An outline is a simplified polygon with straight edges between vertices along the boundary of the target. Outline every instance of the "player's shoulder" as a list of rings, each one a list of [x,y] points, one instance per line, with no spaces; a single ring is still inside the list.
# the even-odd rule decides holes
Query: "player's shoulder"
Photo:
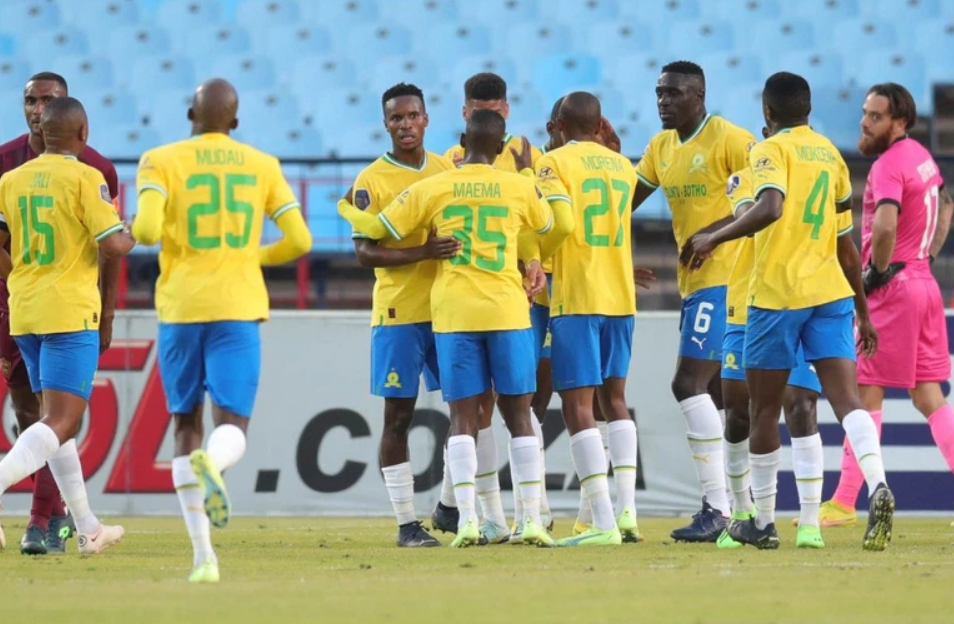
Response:
[[[450,146],[444,153],[443,156],[447,159],[453,161],[454,156],[461,156],[463,153],[463,147],[458,144]]]
[[[456,168],[455,164],[453,162],[449,157],[427,150],[426,155],[428,167],[433,167],[442,171],[450,170]]]
[[[359,172],[356,178],[356,181],[366,182],[387,171],[390,167],[383,155],[368,164]]]
[[[25,149],[29,144],[29,134],[24,134],[15,138],[0,145],[0,159],[2,159],[6,154]]]

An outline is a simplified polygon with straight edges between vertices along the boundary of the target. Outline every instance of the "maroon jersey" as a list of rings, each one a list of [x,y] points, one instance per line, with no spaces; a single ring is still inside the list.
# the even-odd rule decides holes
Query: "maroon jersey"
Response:
[[[0,146],[0,177],[7,172],[16,168],[37,157],[29,142],[29,134],[24,134]],[[88,145],[79,156],[80,161],[99,170],[103,175],[108,185],[110,194],[115,201],[118,196],[119,189],[117,172],[112,162],[100,154]],[[6,285],[6,281],[0,278],[0,311],[8,311],[8,301],[9,295]],[[10,249],[9,239],[3,249],[9,253]]]

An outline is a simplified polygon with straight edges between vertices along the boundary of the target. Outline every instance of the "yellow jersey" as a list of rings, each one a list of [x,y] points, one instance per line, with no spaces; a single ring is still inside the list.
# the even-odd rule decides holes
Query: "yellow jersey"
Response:
[[[512,135],[508,133],[504,137],[503,144],[504,144],[502,152],[497,156],[493,165],[496,168],[505,171],[519,173],[512,153],[511,148],[519,153],[522,149],[522,137]],[[452,161],[459,160],[464,157],[464,148],[459,145],[454,145],[447,150],[444,155],[447,159]],[[530,146],[532,163],[535,164],[542,154],[540,150],[531,144]]]
[[[518,267],[518,234],[527,228],[544,235],[552,226],[552,214],[549,206],[531,179],[515,173],[502,171],[491,166],[473,164],[435,175],[416,183],[396,198],[378,217],[396,241],[417,230],[436,228],[440,236],[454,236],[461,241],[462,249],[456,257],[439,262],[431,296],[433,330],[438,333],[512,330],[530,328],[529,306]]]
[[[437,270],[437,261],[425,261],[407,265],[374,269],[376,278],[373,295],[372,326],[406,324],[431,321],[430,293]],[[419,169],[407,166],[386,153],[360,172],[354,184],[353,200],[356,207],[366,210],[370,214],[378,214],[394,200],[398,195],[417,181],[454,168],[452,162],[437,154],[426,152],[423,164]],[[418,247],[426,242],[428,231],[421,230],[409,233],[400,240],[392,239],[381,241],[381,245],[394,248]],[[368,238],[358,232],[353,232],[353,239]]]
[[[156,288],[156,306],[160,322],[169,323],[190,323],[232,320],[263,320],[268,318],[269,300],[260,264],[259,253],[264,215],[275,220],[288,211],[299,208],[299,203],[284,177],[277,159],[222,134],[208,133],[146,151],[141,158],[137,174],[138,193],[152,188],[166,197],[159,255],[160,275]]]
[[[547,200],[562,200],[570,203],[575,225],[574,231],[562,244],[553,256],[553,290],[551,298],[551,316],[575,314],[595,314],[613,316],[633,315],[636,311],[631,236],[632,195],[638,181],[631,162],[626,158],[594,142],[573,142],[548,153],[539,160],[537,166],[538,184]]]
[[[830,141],[807,126],[799,126],[777,133],[754,148],[751,156],[755,197],[767,189],[776,189],[784,195],[782,217],[754,236],[754,262],[749,291],[749,305],[766,309],[799,309],[821,305],[854,295],[853,291],[842,270],[837,255],[837,239],[840,223],[835,204],[847,201],[851,195],[849,172],[843,158]]]
[[[730,174],[749,165],[749,152],[756,141],[752,134],[720,117],[708,114],[695,132],[684,141],[680,139],[676,130],[664,130],[653,137],[635,169],[640,182],[653,190],[661,186],[671,210],[674,235],[680,251],[691,236],[703,228],[732,214],[725,192],[725,183]],[[698,270],[691,272],[680,264],[677,269],[679,291],[683,298],[700,289],[726,285],[739,243],[733,242],[717,248],[711,259]]]
[[[117,214],[105,179],[100,171],[82,163],[72,156],[44,154],[7,173],[0,180],[0,216],[7,225],[11,241],[12,272],[9,277],[11,335],[64,333],[99,329],[101,307],[99,287],[99,242],[125,228]]]

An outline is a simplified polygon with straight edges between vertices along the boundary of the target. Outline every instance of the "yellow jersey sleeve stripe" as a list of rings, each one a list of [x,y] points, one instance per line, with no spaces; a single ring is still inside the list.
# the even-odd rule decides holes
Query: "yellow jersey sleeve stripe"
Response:
[[[285,205],[280,207],[274,211],[271,217],[272,221],[277,221],[278,217],[292,209],[300,208],[300,204],[296,201],[297,202],[291,202]]]
[[[371,238],[360,232],[356,231],[354,233],[353,231],[351,238],[354,240],[367,240]]]
[[[779,191],[784,197],[786,194],[786,189],[776,184],[767,183],[763,184],[756,189],[755,194],[756,198],[765,190],[770,189],[774,189]]]
[[[659,188],[657,184],[654,184],[638,173],[637,172],[637,177],[639,182],[653,189]]]
[[[122,231],[125,227],[123,223],[117,223],[98,234],[94,237],[97,242],[100,242],[111,235],[116,233]]]
[[[839,204],[847,202],[851,198],[853,194],[851,189],[850,188],[846,195],[842,198],[836,199],[836,203]]]
[[[395,240],[398,241],[402,240],[402,237],[394,227],[388,220],[385,215],[382,213],[377,216],[382,223],[387,229]]]
[[[545,226],[539,230],[537,230],[537,234],[545,234],[549,232],[552,228],[553,224],[553,217],[552,213],[551,213]]]
[[[147,183],[139,186],[137,194],[140,194],[146,190],[154,190],[158,192],[164,196],[162,197],[168,198],[168,194],[166,190],[162,186],[152,183]]]
[[[837,236],[840,237],[849,233],[853,231],[854,227],[853,223],[845,228],[837,232]]]
[[[566,195],[560,194],[552,194],[545,197],[546,201],[550,202],[557,201],[563,201],[568,203],[572,203],[570,197]]]
[[[745,197],[740,199],[734,204],[733,209],[733,217],[741,207],[747,204],[755,203],[755,199],[750,197]]]

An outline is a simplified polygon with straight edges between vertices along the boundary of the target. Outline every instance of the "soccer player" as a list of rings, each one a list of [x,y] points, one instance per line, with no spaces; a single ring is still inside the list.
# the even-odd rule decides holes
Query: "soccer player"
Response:
[[[754,234],[755,252],[743,357],[751,399],[750,466],[756,518],[731,522],[728,533],[737,541],[763,548],[778,548],[775,514],[777,474],[781,454],[778,424],[785,387],[801,348],[805,360],[813,364],[835,415],[843,425],[872,493],[868,526],[862,542],[865,550],[885,550],[891,537],[895,498],[887,486],[877,430],[858,396],[853,329],[855,292],[839,266],[837,254],[837,213],[851,210],[851,189],[847,165],[830,141],[810,128],[811,92],[805,78],[784,71],[770,76],[763,91],[763,112],[772,136],[752,149],[753,184],[756,202],[743,216],[714,231],[695,234],[687,243],[692,269],[705,262],[722,243]],[[869,354],[876,338],[869,328],[859,324],[859,340]]]
[[[582,534],[561,540],[560,544],[574,546],[621,544],[623,534],[632,539],[638,539],[635,498],[637,448],[636,429],[625,402],[625,385],[631,354],[635,300],[631,244],[631,195],[638,182],[629,160],[597,143],[602,122],[599,100],[590,93],[576,92],[564,97],[556,124],[567,144],[545,155],[537,162],[538,182],[556,215],[567,215],[571,224],[581,223],[554,256],[553,293],[551,304],[552,361],[554,386],[561,397],[564,419],[571,438],[571,450],[581,486],[585,490],[593,516],[593,525]],[[608,489],[606,456],[593,413],[594,390],[608,424],[609,448],[618,490],[618,504],[615,516]]]
[[[384,427],[380,447],[380,459],[385,483],[399,526],[397,545],[404,547],[433,547],[441,544],[423,529],[414,511],[414,479],[408,455],[408,435],[416,403],[422,372],[429,392],[439,389],[436,352],[431,324],[430,292],[439,266],[433,261],[449,258],[459,251],[459,243],[454,237],[440,237],[421,231],[410,233],[400,241],[386,240],[379,243],[358,232],[354,233],[356,255],[362,266],[375,268],[376,279],[373,300],[371,359],[371,393],[384,398]],[[384,123],[392,139],[392,149],[362,171],[355,181],[352,196],[355,205],[371,214],[379,214],[398,195],[415,182],[455,167],[447,158],[425,151],[423,143],[428,120],[422,91],[414,85],[401,83],[389,89],[382,96]]]
[[[724,191],[726,181],[732,173],[748,166],[748,155],[755,139],[749,132],[721,118],[707,114],[705,100],[705,78],[702,68],[692,62],[678,61],[664,66],[656,87],[657,103],[663,130],[652,138],[636,169],[639,181],[633,200],[634,210],[658,187],[663,186],[673,217],[673,229],[677,245],[681,250],[690,235],[705,227],[715,227],[731,219],[731,210]],[[726,287],[738,245],[730,244],[719,248],[712,259],[700,271],[692,272],[680,265],[677,277],[682,301],[679,356],[672,384],[672,391],[686,420],[688,444],[704,496],[701,511],[694,515],[691,523],[670,533],[674,540],[692,542],[715,542],[725,527],[729,509],[723,460],[720,369],[726,314]]]
[[[66,541],[72,534],[74,528],[49,468],[45,466],[34,475],[31,516],[20,544],[21,553],[35,555],[65,552]],[[50,72],[42,72],[31,77],[25,85],[23,96],[24,110],[29,132],[0,146],[0,176],[33,159],[46,150],[40,124],[41,117],[46,105],[54,99],[68,95],[68,87],[64,77]],[[12,405],[20,433],[39,420],[39,402],[32,390],[20,352],[9,331],[10,324],[6,281],[0,278],[0,367],[6,380]],[[100,282],[102,305],[100,320],[100,337],[101,351],[108,347],[111,339],[120,262],[101,255],[101,275]],[[110,195],[114,202],[118,194],[118,182],[115,166],[88,145],[79,155],[80,161],[100,171],[106,179]]]
[[[269,300],[260,266],[282,264],[301,256],[311,248],[311,236],[277,160],[228,136],[237,126],[238,97],[233,87],[222,79],[207,81],[197,88],[187,116],[192,126],[192,138],[147,151],[140,160],[137,176],[139,208],[132,232],[138,241],[149,245],[161,242],[160,273],[156,290],[156,306],[159,318],[158,363],[170,413],[174,416],[174,456],[171,472],[195,555],[189,582],[219,582],[218,560],[210,542],[210,523],[221,528],[228,524],[231,506],[221,472],[238,463],[246,450],[246,433],[257,390],[261,359],[259,326],[269,315]],[[282,240],[265,247],[259,247],[265,214],[273,220],[285,235]],[[211,394],[214,429],[202,451],[203,430],[202,417],[206,390]]]
[[[930,153],[906,134],[916,121],[915,101],[902,85],[887,82],[869,88],[864,104],[859,151],[868,156],[878,156],[868,175],[863,204],[863,256],[865,276],[873,322],[882,339],[877,355],[858,364],[861,399],[880,432],[885,387],[908,389],[914,405],[927,419],[933,437],[950,468],[954,471],[954,410],[946,401],[939,384],[950,379],[950,361],[943,301],[929,265],[945,244],[954,205]],[[846,439],[842,460],[842,473],[833,498],[822,505],[820,517],[823,526],[849,526],[856,523],[855,503],[865,478]]]
[[[512,436],[510,446],[515,487],[519,488],[524,514],[521,542],[540,545],[553,544],[540,519],[540,448],[531,426],[530,402],[534,388],[536,363],[527,300],[518,266],[518,241],[524,231],[546,234],[552,226],[551,210],[530,178],[495,168],[491,165],[504,145],[505,121],[499,113],[483,109],[470,115],[464,140],[467,152],[460,168],[422,180],[400,195],[378,218],[344,206],[342,213],[357,229],[376,239],[389,237],[399,240],[415,230],[437,228],[439,234],[451,233],[463,243],[459,255],[440,264],[431,299],[442,391],[451,408],[451,434],[446,447],[460,513],[459,526],[452,547],[475,546],[480,540],[475,495],[477,471],[476,437],[478,433],[481,396],[493,387],[498,393],[500,410]],[[528,258],[527,273],[532,285],[531,296],[546,286],[539,259]]]
[[[130,251],[135,243],[118,217],[103,174],[77,159],[86,147],[88,124],[84,109],[78,100],[64,96],[47,101],[39,123],[45,142],[42,155],[5,174],[0,181],[0,245],[11,244],[11,253],[0,252],[0,274],[8,279],[10,292],[10,331],[20,349],[32,390],[41,395],[41,419],[24,430],[0,464],[0,493],[48,464],[76,522],[80,554],[95,554],[123,539],[123,527],[103,525],[90,509],[81,466],[74,439],[87,408],[100,351],[99,327],[102,304],[97,286],[100,253],[118,259]]]

